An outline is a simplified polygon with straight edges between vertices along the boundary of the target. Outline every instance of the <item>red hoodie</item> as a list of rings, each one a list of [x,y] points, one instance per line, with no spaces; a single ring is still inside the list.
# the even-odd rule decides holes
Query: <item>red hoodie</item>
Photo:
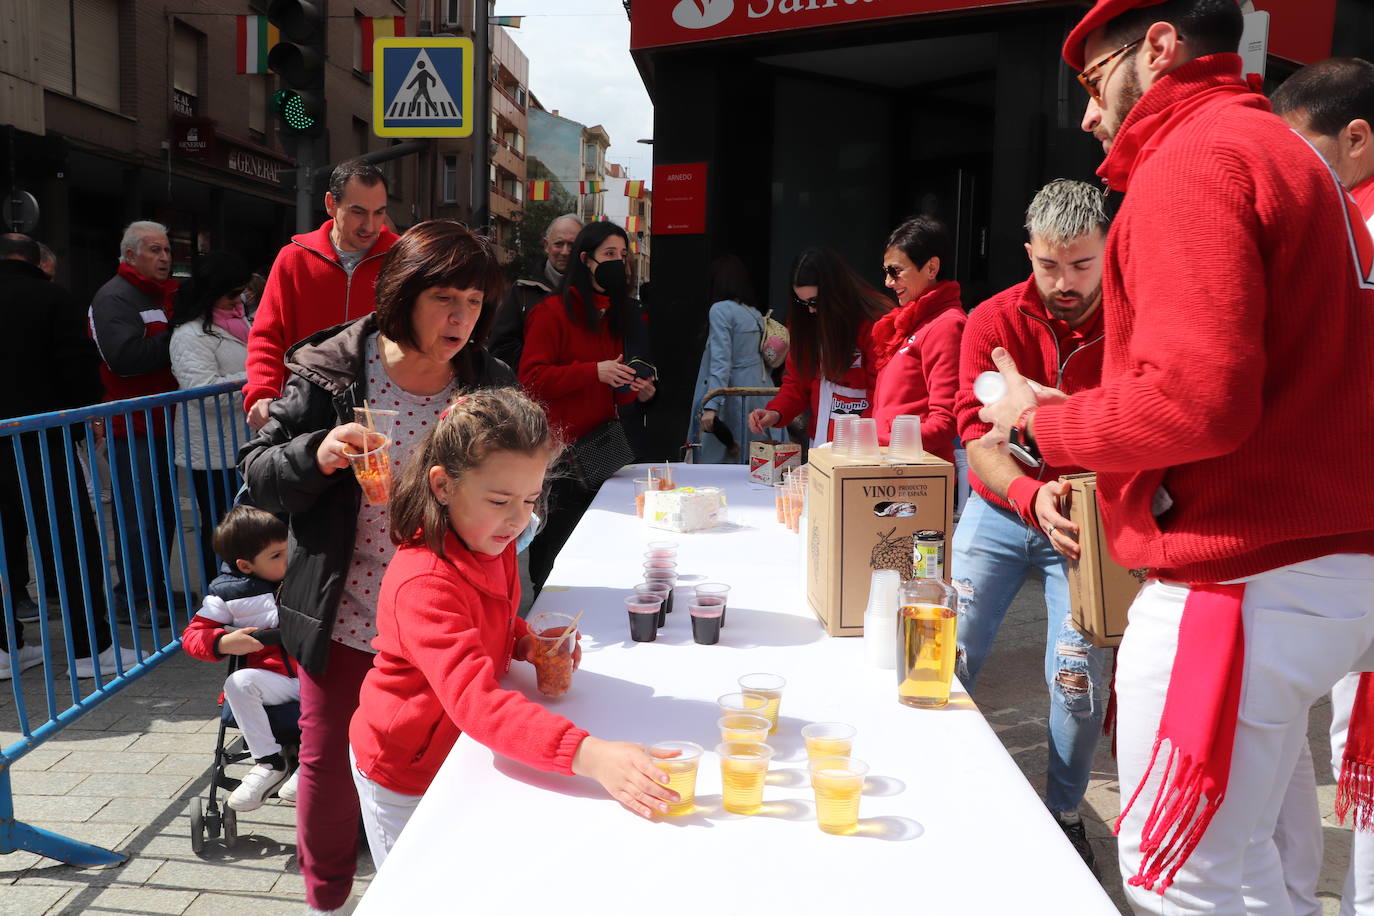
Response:
[[[1374,552],[1374,405],[1359,370],[1374,358],[1374,283],[1356,255],[1356,238],[1367,246],[1368,234],[1349,220],[1344,191],[1314,150],[1269,110],[1268,102],[1241,81],[1237,54],[1201,57],[1158,80],[1128,115],[1099,174],[1127,195],[1107,239],[1104,267],[1105,351],[1102,386],[1038,411],[1032,428],[1042,456],[1054,464],[1096,469],[1112,553],[1127,568],[1150,567],[1162,577],[1195,583],[1222,582],[1328,554]],[[1156,518],[1150,508],[1161,486],[1174,501]]]
[[[532,397],[545,405],[551,426],[571,444],[616,416],[616,406],[635,400],[632,392],[617,392],[598,378],[597,363],[624,355],[624,345],[621,337],[613,334],[604,321],[596,332],[568,316],[561,294],[555,293],[534,306],[526,316],[524,345],[519,369],[519,381]],[[598,305],[603,308],[609,307],[609,298],[598,294]],[[575,302],[580,303],[580,297],[575,289],[571,291]]]
[[[838,379],[830,380],[832,384],[848,390],[834,392],[829,413],[853,415],[867,417],[872,415],[872,394],[876,378],[873,356],[873,321],[865,320],[860,326],[849,369]],[[783,427],[804,411],[811,411],[806,433],[814,443],[816,436],[816,422],[823,379],[818,375],[803,372],[796,364],[794,357],[795,350],[790,350],[786,360],[784,377],[778,394],[767,403],[766,409],[779,411],[781,418],[776,426]],[[824,441],[829,442],[832,437],[828,431]]]
[[[969,316],[963,337],[956,408],[960,438],[967,443],[984,436],[991,427],[977,416],[982,406],[972,391],[975,379],[983,372],[995,369],[990,352],[999,345],[1009,350],[1023,376],[1072,394],[1099,386],[1104,348],[1102,306],[1077,330],[1048,314],[1032,278],[1005,290],[976,307]],[[1038,470],[1020,466],[1024,476],[1013,482],[1009,494],[1019,505],[1013,506],[990,490],[970,468],[968,481],[979,495],[994,504],[1017,512],[1029,505],[1040,485],[1064,475],[1083,471],[1079,467],[1042,465]]]
[[[282,248],[270,272],[249,336],[244,403],[246,409],[262,398],[279,398],[287,376],[283,355],[292,345],[317,332],[375,311],[375,284],[385,256],[399,236],[382,226],[376,242],[355,268],[351,277],[342,267],[330,238],[334,223],[331,218],[315,231],[292,237],[291,242]]]
[[[953,463],[956,429],[954,406],[959,384],[959,352],[966,319],[960,300],[959,283],[945,280],[932,286],[918,299],[886,314],[874,325],[872,337],[876,376],[873,392],[872,414],[876,420],[880,445],[888,445],[893,418],[906,414],[919,415],[922,444],[926,451]]]
[[[377,612],[376,659],[363,684],[348,735],[360,772],[391,791],[412,795],[424,794],[462,731],[497,753],[541,770],[570,774],[573,757],[587,732],[518,693],[501,687],[498,679],[508,670],[517,639],[529,632],[526,622],[518,617],[519,581],[514,544],[497,556],[471,553],[450,530],[445,541],[446,559],[421,546],[399,547],[382,580]]]

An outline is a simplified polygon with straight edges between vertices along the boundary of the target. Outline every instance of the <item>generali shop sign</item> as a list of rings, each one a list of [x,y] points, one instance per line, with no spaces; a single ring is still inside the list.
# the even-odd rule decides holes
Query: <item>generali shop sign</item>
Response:
[[[1031,5],[1034,0],[653,0],[633,5],[631,29],[631,50],[783,31],[928,14]],[[1311,63],[1330,56],[1336,0],[1244,0],[1242,7],[1270,12],[1269,53],[1300,63]]]

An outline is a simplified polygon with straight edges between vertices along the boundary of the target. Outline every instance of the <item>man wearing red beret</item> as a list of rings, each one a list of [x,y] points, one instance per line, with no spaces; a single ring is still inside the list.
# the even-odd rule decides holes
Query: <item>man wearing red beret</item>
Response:
[[[1152,571],[1131,609],[1116,676],[1120,784],[1126,801],[1117,825],[1121,866],[1132,906],[1140,913],[1292,913],[1273,836],[1277,813],[1305,737],[1308,707],[1346,673],[1374,668],[1374,407],[1366,379],[1349,371],[1374,359],[1374,271],[1369,234],[1336,177],[1240,73],[1241,12],[1233,0],[1100,0],[1071,33],[1063,51],[1091,98],[1083,124],[1109,151],[1099,173],[1124,199],[1107,240],[1103,291],[1106,344],[1101,387],[1072,395],[1033,392],[1001,349],[993,355],[1009,384],[1009,395],[982,412],[993,428],[981,444],[1001,448],[1012,440],[1051,464],[1096,469],[1111,552],[1123,565]],[[1363,761],[1354,807],[1369,809],[1374,780],[1374,759]]]

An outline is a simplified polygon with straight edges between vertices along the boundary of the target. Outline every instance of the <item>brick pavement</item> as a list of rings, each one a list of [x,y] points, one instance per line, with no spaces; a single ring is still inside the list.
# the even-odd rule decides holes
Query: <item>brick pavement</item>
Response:
[[[304,912],[302,883],[294,863],[294,807],[276,800],[239,818],[240,843],[232,850],[209,840],[201,857],[190,852],[188,804],[193,796],[205,792],[217,724],[215,701],[226,668],[181,657],[166,663],[18,762],[13,775],[16,814],[20,819],[131,854],[128,863],[115,869],[78,870],[24,852],[0,856],[0,916],[67,914],[297,914]],[[1032,785],[1043,792],[1046,750],[1043,669],[1044,611],[1038,586],[1025,589],[1006,619],[996,648],[980,680],[980,699],[986,716]],[[1084,808],[1105,888],[1125,913],[1109,823],[1120,804],[1114,764],[1102,743]],[[1320,890],[1325,914],[1335,914],[1349,846],[1349,832],[1336,825],[1331,815],[1335,791],[1328,771],[1319,766],[1318,781],[1326,827],[1327,861]],[[1322,702],[1312,716],[1313,752],[1318,761],[1328,758],[1329,703]],[[7,688],[0,695],[0,746],[16,738],[14,703]],[[356,896],[366,889],[371,862],[361,850]],[[41,704],[41,694],[30,687],[27,703]]]

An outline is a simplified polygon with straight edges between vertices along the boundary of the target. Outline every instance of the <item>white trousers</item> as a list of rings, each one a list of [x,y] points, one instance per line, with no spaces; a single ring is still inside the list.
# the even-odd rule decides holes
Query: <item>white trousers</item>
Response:
[[[278,673],[256,668],[243,668],[230,675],[224,683],[224,694],[252,757],[257,759],[281,752],[281,746],[274,736],[264,707],[300,700],[300,685],[297,679]]]
[[[1311,704],[1347,673],[1365,667],[1374,655],[1374,555],[1334,555],[1278,569],[1248,579],[1242,607],[1245,653],[1240,707],[1226,797],[1196,848],[1166,893],[1126,885],[1127,898],[1136,914],[1193,914],[1289,916],[1293,913],[1274,836],[1278,813],[1306,737],[1307,714]],[[1130,610],[1130,624],[1119,651],[1117,673],[1119,774],[1123,798],[1129,798],[1144,777],[1157,732],[1174,663],[1179,625],[1188,588],[1152,579],[1140,592]],[[1165,768],[1158,763],[1122,826],[1118,841],[1122,878],[1132,877],[1140,869],[1140,834]]]
[[[402,794],[388,789],[371,780],[359,770],[355,756],[350,745],[349,754],[351,772],[358,793],[365,832],[375,868],[379,870],[423,796]]]

